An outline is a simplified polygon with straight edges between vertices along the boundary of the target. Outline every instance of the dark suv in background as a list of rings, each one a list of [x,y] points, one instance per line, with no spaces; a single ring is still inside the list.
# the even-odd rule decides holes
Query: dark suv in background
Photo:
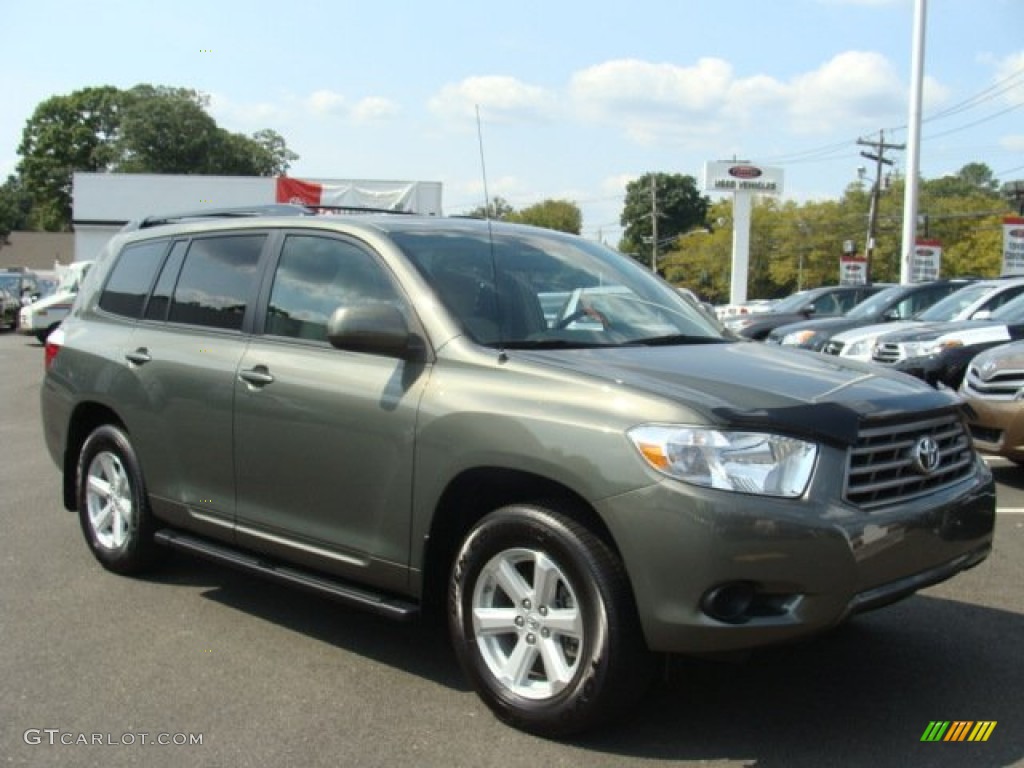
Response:
[[[873,295],[841,317],[814,319],[776,327],[765,340],[770,343],[822,352],[833,335],[855,328],[890,321],[909,319],[938,301],[974,281],[965,277],[919,283],[891,286]]]
[[[537,228],[478,220],[391,214],[332,216],[290,208],[148,219],[112,241],[88,274],[68,318],[46,339],[42,410],[47,447],[62,475],[63,505],[77,512],[86,543],[104,568],[130,575],[155,566],[164,547],[172,547],[323,594],[394,619],[407,620],[434,606],[445,610],[455,651],[474,689],[498,716],[522,729],[555,737],[575,733],[628,711],[655,677],[657,653],[712,653],[754,647],[820,633],[858,612],[883,606],[980,563],[991,550],[995,505],[993,478],[973,450],[958,398],[901,375],[852,369],[835,360],[728,339],[699,307],[631,259],[584,238]]]
[[[779,301],[770,310],[730,318],[725,321],[725,326],[731,331],[745,338],[762,341],[777,327],[810,319],[844,315],[867,298],[886,288],[888,284],[876,283],[861,285],[825,286],[799,291]]]

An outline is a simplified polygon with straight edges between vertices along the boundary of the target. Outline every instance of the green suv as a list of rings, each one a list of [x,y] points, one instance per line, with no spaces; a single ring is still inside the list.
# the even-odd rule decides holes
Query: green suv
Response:
[[[432,606],[446,611],[455,651],[472,685],[495,714],[517,727],[553,737],[573,734],[626,711],[648,689],[663,653],[700,654],[755,647],[818,633],[857,613],[895,601],[981,562],[991,550],[995,508],[993,478],[973,450],[958,398],[906,377],[822,356],[727,339],[701,308],[629,258],[583,238],[536,228],[478,220],[392,214],[314,215],[302,208],[147,219],[114,238],[88,275],[69,316],[46,342],[42,411],[48,449],[63,474],[63,505],[78,513],[87,544],[103,567],[128,575],[153,566],[167,547],[185,550],[400,620],[413,618]]]

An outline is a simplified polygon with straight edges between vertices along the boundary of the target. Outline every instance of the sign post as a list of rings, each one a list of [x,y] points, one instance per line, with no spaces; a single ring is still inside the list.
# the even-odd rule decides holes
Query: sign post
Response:
[[[730,304],[741,304],[747,300],[747,294],[752,196],[756,194],[783,194],[783,169],[758,166],[744,161],[705,162],[703,190],[707,192],[729,193],[733,194],[733,232]]]

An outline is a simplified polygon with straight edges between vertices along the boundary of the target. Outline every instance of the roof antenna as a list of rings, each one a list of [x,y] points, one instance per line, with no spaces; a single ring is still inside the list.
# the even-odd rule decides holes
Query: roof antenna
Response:
[[[507,361],[507,355],[504,349],[503,332],[504,334],[503,310],[500,293],[498,286],[498,271],[494,243],[491,210],[491,203],[488,188],[479,105],[475,105],[479,149],[485,201],[484,212],[488,230],[488,238],[490,253],[498,330],[498,350],[499,362]]]

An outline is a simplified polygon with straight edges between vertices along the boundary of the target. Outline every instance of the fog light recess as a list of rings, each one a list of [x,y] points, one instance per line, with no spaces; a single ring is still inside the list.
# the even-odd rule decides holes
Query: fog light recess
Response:
[[[707,591],[701,601],[701,608],[703,612],[712,618],[725,623],[741,623],[749,617],[749,610],[754,600],[756,593],[754,585],[750,582],[740,581],[717,586]]]

